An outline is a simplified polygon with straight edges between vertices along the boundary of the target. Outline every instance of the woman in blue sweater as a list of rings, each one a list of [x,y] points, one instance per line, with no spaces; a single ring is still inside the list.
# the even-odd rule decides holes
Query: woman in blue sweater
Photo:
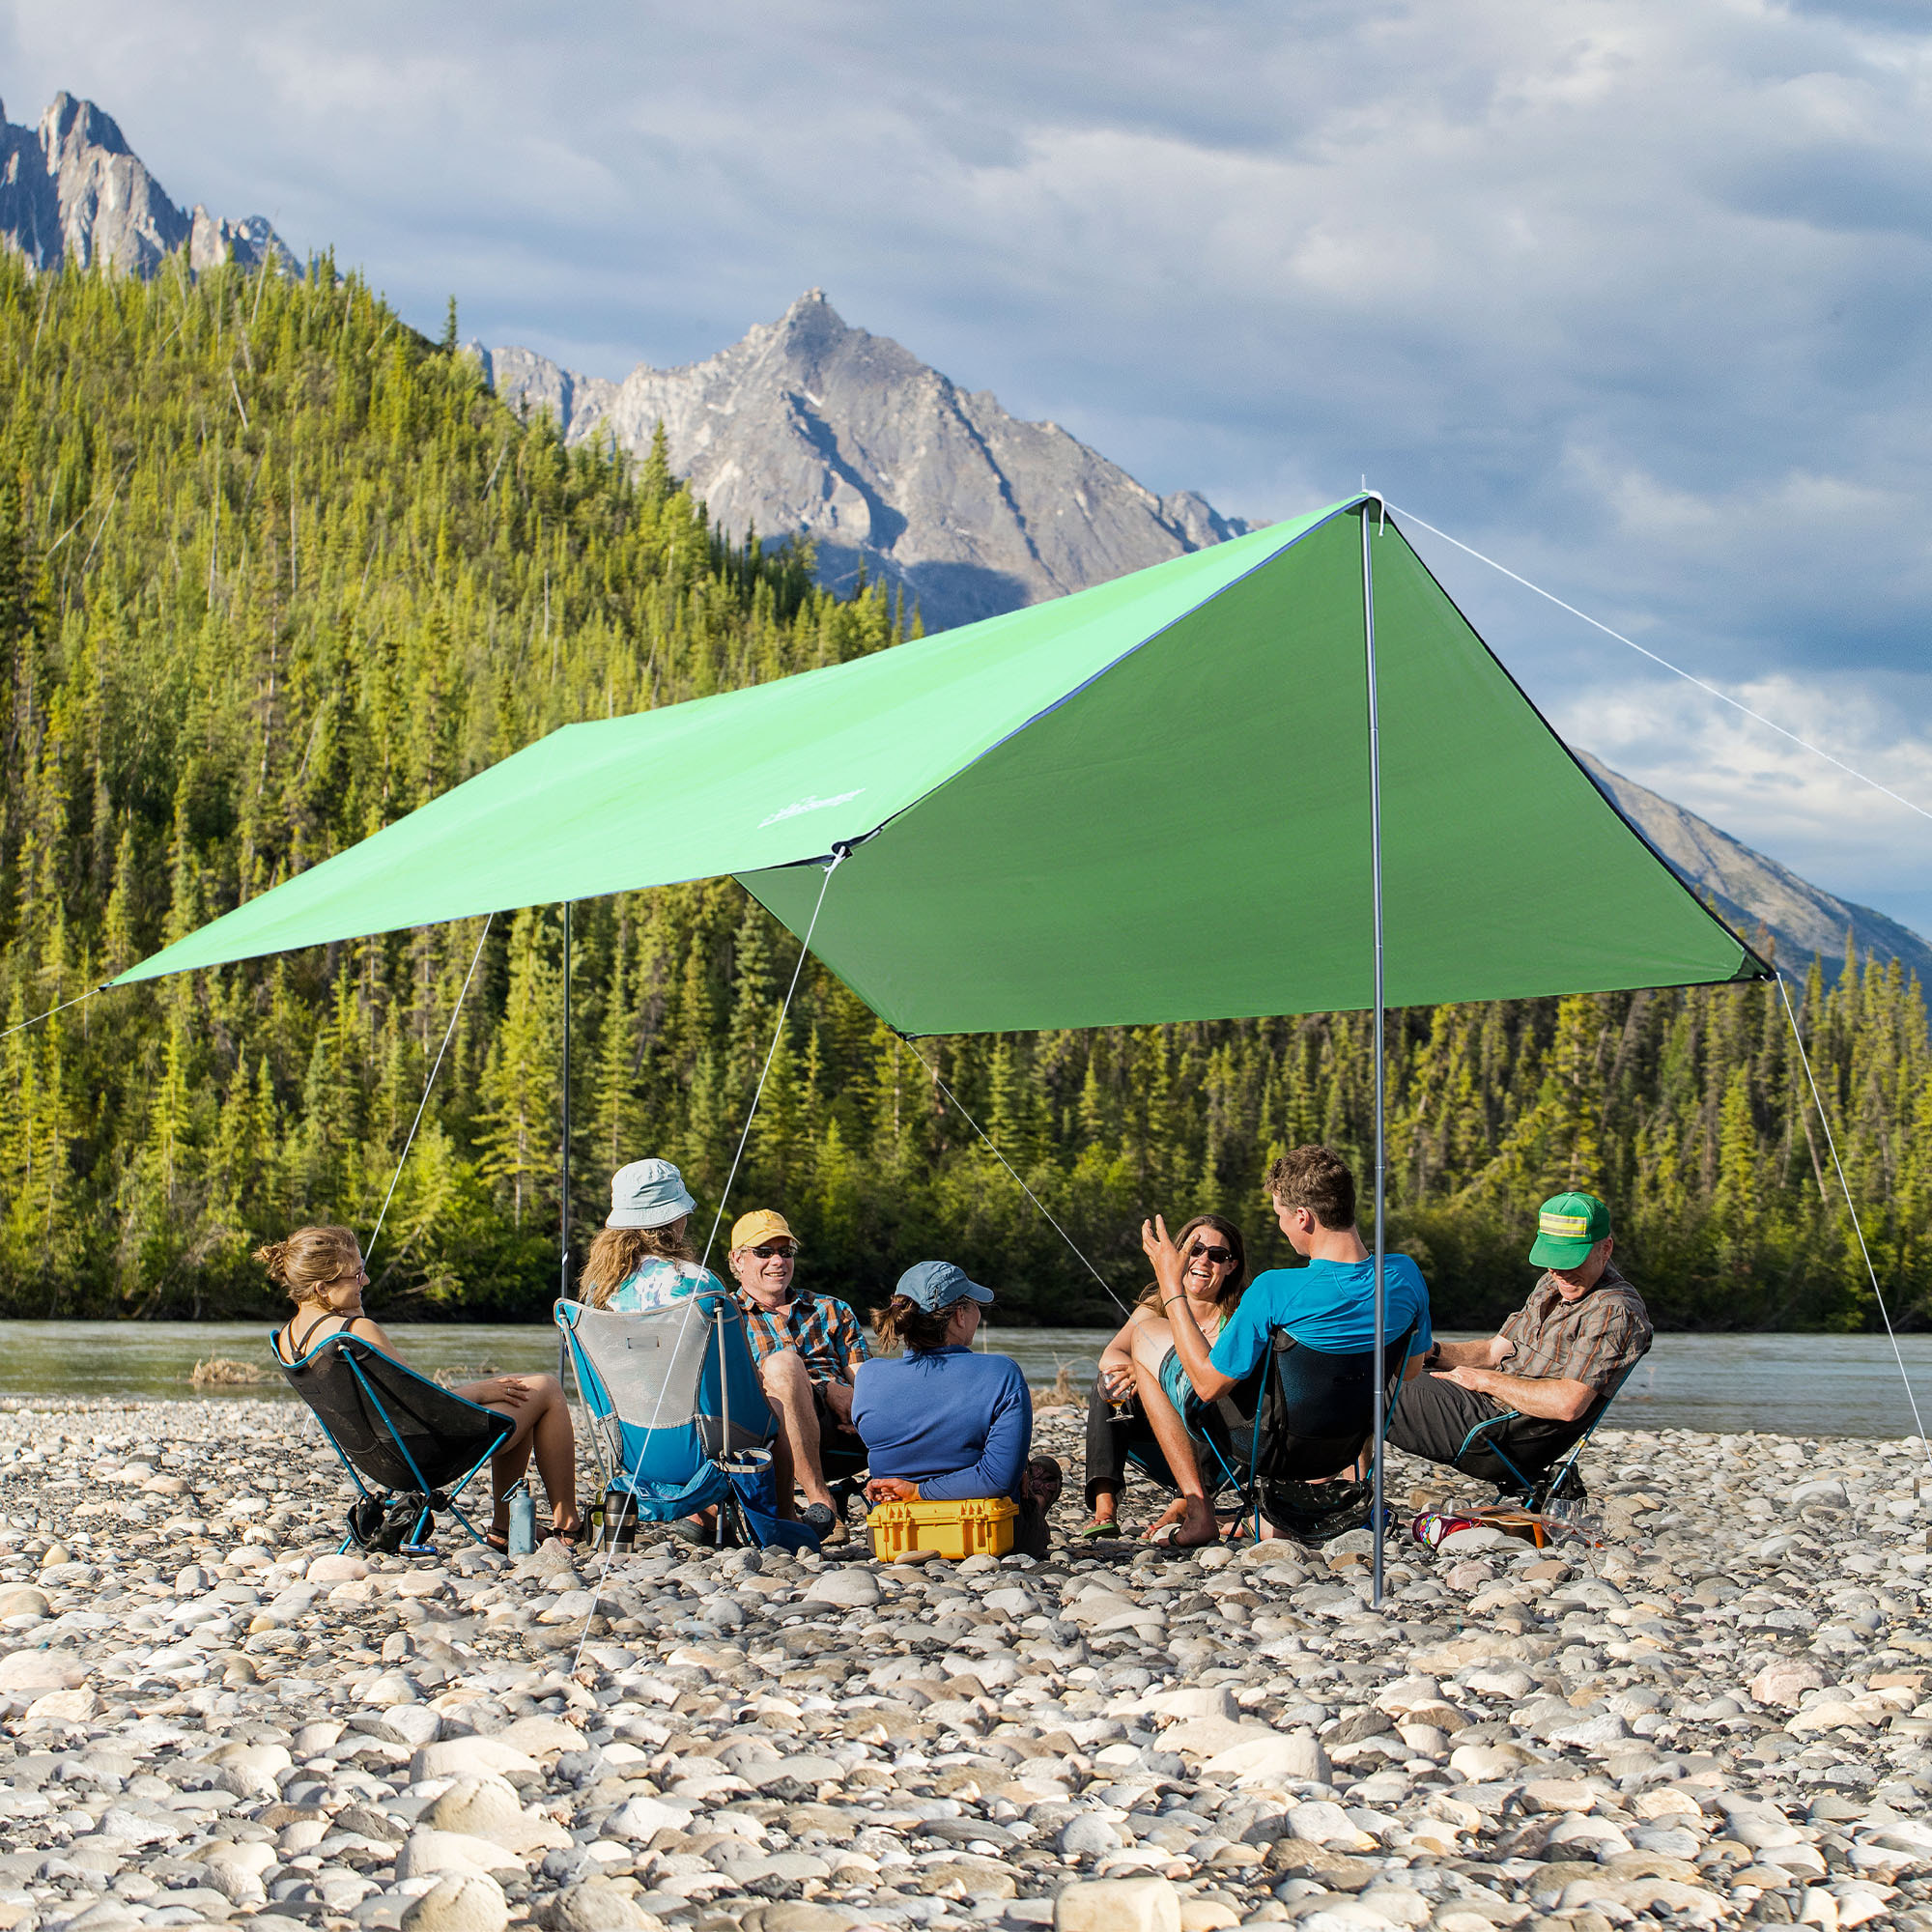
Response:
[[[900,1357],[872,1357],[857,1369],[851,1419],[869,1455],[868,1500],[942,1501],[1010,1496],[1021,1508],[1015,1547],[1034,1554],[1045,1551],[1045,1511],[1060,1492],[1060,1465],[1047,1457],[1029,1463],[1033,1417],[1030,1394],[1017,1363],[1006,1355],[975,1354],[970,1346],[992,1293],[951,1263],[926,1261],[902,1274],[891,1303],[873,1319],[882,1343],[904,1348]]]

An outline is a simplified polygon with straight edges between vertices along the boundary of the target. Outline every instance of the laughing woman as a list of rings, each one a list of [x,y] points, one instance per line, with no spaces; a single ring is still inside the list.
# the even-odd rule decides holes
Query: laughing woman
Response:
[[[1118,1536],[1117,1512],[1129,1460],[1139,1463],[1152,1480],[1180,1493],[1154,1528],[1184,1543],[1212,1541],[1214,1534],[1192,1441],[1201,1407],[1170,1345],[1154,1351],[1168,1338],[1157,1283],[1147,1290],[1122,1327],[1103,1350],[1088,1407],[1086,1492],[1090,1519],[1078,1534],[1090,1538]],[[1185,1262],[1181,1287],[1204,1333],[1212,1339],[1240,1301],[1247,1280],[1244,1242],[1236,1226],[1218,1215],[1201,1215],[1184,1224],[1176,1240]],[[1162,1398],[1182,1427],[1179,1435],[1171,1426],[1158,1432]],[[1151,1370],[1151,1399],[1136,1397]]]

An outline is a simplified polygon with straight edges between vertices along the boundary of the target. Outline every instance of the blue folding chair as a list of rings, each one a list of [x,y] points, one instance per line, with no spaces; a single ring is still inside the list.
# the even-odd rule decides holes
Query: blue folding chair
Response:
[[[484,1541],[456,1499],[514,1431],[512,1420],[461,1397],[355,1335],[337,1330],[291,1366],[270,1343],[279,1369],[317,1419],[359,1492],[349,1514],[349,1536],[341,1547],[416,1553],[426,1549],[437,1513],[450,1513],[476,1543]]]
[[[1581,1497],[1584,1492],[1577,1460],[1637,1363],[1627,1366],[1587,1411],[1574,1439],[1564,1438],[1560,1426],[1552,1430],[1546,1443],[1557,1456],[1538,1473],[1526,1472],[1520,1464],[1530,1460],[1520,1440],[1514,1458],[1498,1440],[1513,1421],[1533,1424],[1547,1419],[1531,1417],[1512,1407],[1470,1428],[1451,1464],[1465,1474],[1495,1482],[1499,1492],[1512,1492],[1523,1508],[1539,1513],[1551,1501]],[[1504,1478],[1497,1478],[1481,1465],[1487,1456],[1506,1471]]]
[[[770,1451],[777,1425],[746,1336],[743,1314],[730,1295],[695,1294],[664,1308],[641,1314],[616,1313],[567,1300],[556,1302],[554,1316],[590,1423],[589,1435],[604,1476],[607,1539],[617,1533],[611,1515],[666,1523],[715,1507],[721,1542],[733,1524],[761,1547],[817,1548],[818,1538],[809,1526],[779,1518]]]

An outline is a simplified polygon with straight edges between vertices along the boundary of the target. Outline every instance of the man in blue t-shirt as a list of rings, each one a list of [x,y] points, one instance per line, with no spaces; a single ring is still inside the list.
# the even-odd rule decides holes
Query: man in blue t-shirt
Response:
[[[1164,1450],[1163,1431],[1185,1435],[1186,1422],[1162,1386],[1161,1366],[1170,1350],[1199,1403],[1214,1403],[1251,1376],[1269,1349],[1272,1330],[1281,1329],[1311,1349],[1337,1353],[1358,1352],[1374,1347],[1375,1264],[1355,1226],[1355,1181],[1346,1163],[1327,1147],[1294,1148],[1271,1164],[1265,1182],[1283,1235],[1307,1266],[1267,1270],[1255,1279],[1210,1349],[1180,1289],[1183,1262],[1159,1217],[1143,1227],[1143,1244],[1157,1272],[1165,1321],[1145,1324],[1136,1342],[1137,1385],[1148,1419]],[[1385,1335],[1392,1341],[1408,1334],[1405,1379],[1412,1378],[1433,1343],[1427,1287],[1414,1261],[1404,1253],[1384,1256]],[[1183,1490],[1182,1515],[1172,1539],[1182,1547],[1210,1542],[1219,1534],[1213,1513],[1197,1480],[1194,1495]],[[1168,1457],[1177,1473],[1193,1460]],[[1179,1379],[1171,1369],[1165,1380],[1170,1388]]]

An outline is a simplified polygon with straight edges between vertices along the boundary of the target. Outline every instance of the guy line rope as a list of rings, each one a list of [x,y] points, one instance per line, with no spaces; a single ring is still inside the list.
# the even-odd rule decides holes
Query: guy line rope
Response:
[[[454,1006],[444,1036],[428,1075],[421,1098],[373,1230],[364,1259],[365,1269],[375,1251],[387,1211],[426,1108],[443,1059],[453,1035],[495,915],[486,916],[469,966]]]
[[[1724,692],[1585,612],[1488,555],[1432,525],[1417,514],[1389,502],[1386,507],[1438,537],[1689,683],[1920,816],[1932,820],[1932,811],[1877,781]]]
[[[771,1038],[704,1250],[701,1265],[706,1268],[762,1095],[810,952],[810,943],[834,873],[849,855],[849,846],[837,845],[824,868],[820,891],[801,944],[798,958],[776,1020]],[[572,1664],[573,1674],[578,1666],[616,1547],[607,1522],[606,1548]],[[674,1366],[693,1312],[701,1297],[695,1293],[688,1296],[669,1356]],[[646,1435],[655,1432],[669,1379],[668,1371],[661,1382]],[[589,1427],[587,1399],[584,1406],[586,1432]],[[724,1454],[730,1454],[728,1439],[722,1446]]]
[[[1931,811],[1658,654],[1410,511],[1389,502],[1386,507],[1619,642],[1923,818],[1932,818]],[[1819,1119],[1859,1247],[1894,1356],[1923,1452],[1932,1465],[1932,1441],[1927,1441],[1917,1400],[1837,1149],[1833,1129],[1790,1000],[1783,973],[1774,966],[1780,999]]]

